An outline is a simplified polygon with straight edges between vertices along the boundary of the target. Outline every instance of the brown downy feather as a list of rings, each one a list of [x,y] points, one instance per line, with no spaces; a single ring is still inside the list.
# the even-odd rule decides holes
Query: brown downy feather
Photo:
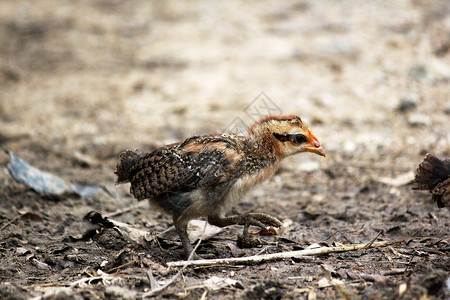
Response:
[[[415,190],[429,190],[432,194],[432,199],[437,202],[438,207],[450,207],[450,160],[442,160],[431,154],[427,154],[425,158],[418,168],[416,174],[414,182],[415,186],[412,188]]]
[[[119,154],[119,162],[116,167],[116,170],[113,172],[117,175],[117,179],[116,184],[125,183],[130,181],[131,180],[133,168],[137,162],[138,161],[143,157],[143,155],[140,151],[136,149],[137,150],[128,150]]]

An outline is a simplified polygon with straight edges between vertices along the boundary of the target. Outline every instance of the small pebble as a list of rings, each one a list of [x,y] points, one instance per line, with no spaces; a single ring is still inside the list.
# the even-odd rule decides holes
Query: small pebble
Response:
[[[30,252],[29,250],[23,247],[20,247],[16,249],[16,254],[20,256],[23,255],[24,255],[29,252]]]
[[[408,124],[411,126],[417,127],[418,126],[428,126],[431,124],[431,120],[429,116],[423,114],[415,113],[416,114],[411,114],[408,118]]]
[[[406,112],[416,108],[420,101],[420,97],[416,94],[411,94],[402,98],[398,106],[397,107],[397,111],[402,112]]]
[[[328,279],[327,278],[324,278],[320,279],[317,283],[319,288],[322,288],[330,286],[330,283]]]

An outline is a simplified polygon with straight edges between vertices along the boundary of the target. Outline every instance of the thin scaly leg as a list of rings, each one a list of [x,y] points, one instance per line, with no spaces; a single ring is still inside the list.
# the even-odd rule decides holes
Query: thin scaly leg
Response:
[[[262,213],[247,213],[245,214],[225,217],[214,215],[208,217],[208,222],[213,225],[220,227],[223,227],[231,225],[243,225],[247,227],[251,225],[257,226],[264,230],[269,229],[263,224],[268,224],[279,228],[283,224],[278,219],[269,215]]]
[[[174,225],[182,243],[184,254],[185,259],[188,259],[190,254],[193,250],[193,248],[188,237],[187,230],[187,222],[184,222],[179,216],[175,216],[173,217]]]

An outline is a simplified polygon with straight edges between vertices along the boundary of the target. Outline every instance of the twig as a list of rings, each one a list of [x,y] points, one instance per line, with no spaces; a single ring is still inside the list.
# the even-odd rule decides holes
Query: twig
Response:
[[[144,298],[152,296],[157,294],[165,289],[176,280],[189,265],[193,258],[196,251],[200,244],[205,233],[206,229],[207,222],[205,222],[205,226],[204,226],[202,234],[199,239],[197,243],[190,254],[187,261],[181,261],[184,262],[184,266],[170,279],[163,285],[146,293],[142,295],[142,298]]]
[[[394,275],[404,274],[406,270],[406,268],[392,268],[394,269],[383,271],[382,274],[383,276]]]
[[[151,270],[149,270],[148,269],[147,274],[150,284],[151,290],[152,290],[160,288],[160,284],[156,281],[153,275]]]
[[[206,298],[206,297],[208,290],[206,289],[203,293],[200,299],[201,300],[207,299]]]
[[[367,243],[366,247],[363,248],[367,248],[366,249],[371,247],[371,246],[380,235],[383,231],[384,230],[380,230],[376,236],[368,243]]]
[[[1,227],[0,226],[0,231],[4,229],[16,221],[22,217],[22,214],[19,214],[19,215],[15,217],[6,223]]]
[[[137,262],[137,259],[135,259],[119,266],[112,268],[106,271],[106,273],[110,273],[124,267],[134,263]],[[90,275],[89,272],[88,274]]]
[[[412,255],[411,256],[405,268],[405,273],[409,271],[410,271],[411,266],[412,268],[412,263],[415,256],[414,254]]]
[[[385,282],[387,279],[387,277],[383,275],[375,274],[358,273],[347,271],[347,276],[352,279],[362,279],[366,281],[373,282]]]
[[[318,248],[284,252],[261,255],[257,255],[246,257],[215,259],[207,259],[191,261],[181,261],[169,262],[166,264],[170,267],[178,267],[183,266],[183,268],[190,265],[199,266],[205,266],[217,264],[228,264],[257,263],[265,261],[276,260],[290,258],[298,258],[303,256],[307,256],[327,254],[333,252],[341,252],[352,251],[366,248],[367,242],[362,244],[355,244],[336,247],[324,247]],[[382,242],[375,242],[371,244],[371,248],[384,247],[396,242],[384,241]]]
[[[265,247],[256,254],[257,255],[259,255],[265,252],[266,252],[269,247],[270,246],[267,246]]]

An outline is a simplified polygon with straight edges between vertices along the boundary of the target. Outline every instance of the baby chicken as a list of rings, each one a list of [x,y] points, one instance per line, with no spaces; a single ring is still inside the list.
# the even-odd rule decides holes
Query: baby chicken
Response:
[[[232,216],[225,216],[226,212],[254,185],[272,176],[279,166],[282,159],[290,155],[302,152],[309,152],[325,156],[324,150],[307,125],[297,116],[270,116],[263,119],[249,127],[247,135],[228,134],[200,136],[193,136],[181,142],[165,146],[150,153],[128,150],[120,154],[120,160],[116,168],[117,184],[131,182],[130,192],[138,200],[148,199],[173,217],[173,222],[182,242],[186,258],[193,251],[186,231],[188,222],[193,219],[205,216],[210,224],[222,227],[234,224],[244,225],[244,236],[249,225],[255,225],[267,231],[266,224],[278,227],[282,224],[277,218],[261,213],[249,213]]]

